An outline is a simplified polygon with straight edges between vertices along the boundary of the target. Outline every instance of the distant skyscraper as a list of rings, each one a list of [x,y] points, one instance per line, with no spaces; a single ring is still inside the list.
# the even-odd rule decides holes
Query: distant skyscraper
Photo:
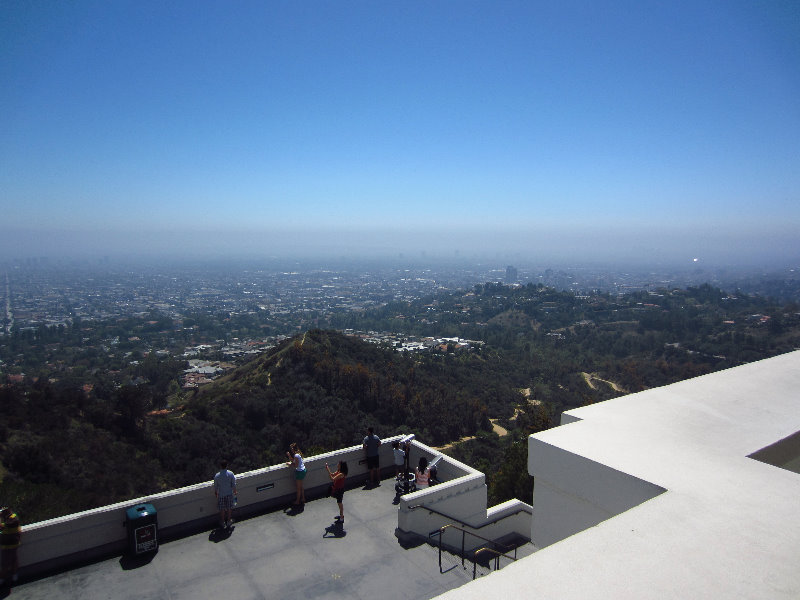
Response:
[[[505,280],[505,284],[512,284],[518,282],[518,270],[514,267],[509,265],[506,269]]]

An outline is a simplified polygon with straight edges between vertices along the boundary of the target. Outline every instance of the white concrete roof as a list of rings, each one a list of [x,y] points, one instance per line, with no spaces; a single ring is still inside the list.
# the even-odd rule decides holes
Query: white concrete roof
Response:
[[[666,492],[598,525],[556,543],[496,573],[441,596],[447,598],[523,597],[568,599],[605,598],[800,598],[800,474],[760,462],[746,456],[800,430],[800,351],[571,411],[567,415],[581,420],[537,434],[534,439],[666,488]]]

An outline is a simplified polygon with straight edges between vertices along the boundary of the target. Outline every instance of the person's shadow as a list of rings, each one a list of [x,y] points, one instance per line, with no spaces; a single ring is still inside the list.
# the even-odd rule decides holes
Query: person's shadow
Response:
[[[144,566],[150,563],[157,553],[157,550],[149,552],[133,555],[126,553],[119,559],[119,563],[123,570],[133,570]]]
[[[304,512],[304,504],[299,505],[293,505],[284,511],[285,514],[289,516],[295,516]]]
[[[216,527],[213,529],[211,531],[208,538],[212,543],[218,543],[230,538],[235,526],[233,525],[228,528]]]
[[[323,534],[323,538],[342,538],[346,536],[346,532],[343,527],[343,523],[337,520],[336,522],[329,526],[325,528],[325,533]]]

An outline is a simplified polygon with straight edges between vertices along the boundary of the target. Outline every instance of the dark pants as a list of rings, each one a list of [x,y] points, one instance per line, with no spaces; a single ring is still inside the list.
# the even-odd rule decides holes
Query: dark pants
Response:
[[[1,571],[2,575],[0,575],[4,579],[10,577],[18,571],[18,563],[17,548],[12,549],[3,549],[0,552],[0,564],[2,564]]]

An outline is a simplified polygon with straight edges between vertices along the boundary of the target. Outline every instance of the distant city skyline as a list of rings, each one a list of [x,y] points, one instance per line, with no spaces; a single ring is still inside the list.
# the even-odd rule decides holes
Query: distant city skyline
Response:
[[[800,5],[789,0],[761,3],[713,0],[706,2],[570,2],[548,5],[532,2],[351,3],[74,3],[50,5],[11,1],[0,4],[0,260],[29,256],[134,255],[239,256],[286,255],[491,257],[503,262],[543,260],[738,265],[800,263]]]

